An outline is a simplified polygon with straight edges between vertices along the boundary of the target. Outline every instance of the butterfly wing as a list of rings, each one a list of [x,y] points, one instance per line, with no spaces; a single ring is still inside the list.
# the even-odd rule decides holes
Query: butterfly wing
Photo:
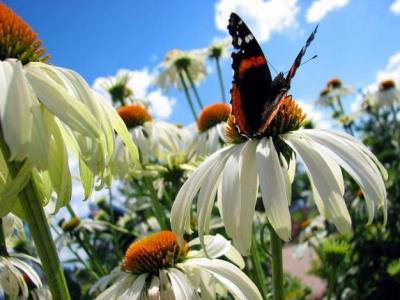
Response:
[[[275,95],[274,101],[269,101],[265,107],[262,117],[263,121],[258,131],[261,135],[264,132],[274,118],[280,107],[280,105],[285,97],[287,96],[287,93],[290,88],[291,81],[293,78],[298,68],[301,64],[302,59],[305,54],[307,49],[311,43],[313,41],[318,28],[318,25],[317,25],[296,57],[285,78],[282,73],[278,74],[274,79],[271,85],[270,92],[271,95]]]
[[[271,74],[267,64],[267,61],[258,43],[249,29],[242,19],[237,14],[232,13],[229,20],[228,30],[232,38],[232,44],[235,49],[240,51],[232,52],[232,66],[234,73],[231,92],[232,113],[235,117],[235,121],[240,133],[250,137],[257,133],[258,129],[262,123],[262,113],[265,105],[269,98],[269,90],[272,83]]]

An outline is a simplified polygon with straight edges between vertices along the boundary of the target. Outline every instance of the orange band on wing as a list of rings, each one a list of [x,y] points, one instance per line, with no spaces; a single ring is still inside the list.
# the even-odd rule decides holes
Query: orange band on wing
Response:
[[[242,109],[242,103],[241,95],[239,89],[235,83],[233,83],[231,91],[231,95],[232,113],[234,115],[235,119],[235,125],[237,125],[241,134],[248,134],[248,132],[246,128],[246,118]]]
[[[264,56],[260,55],[261,56],[256,56],[244,59],[240,62],[238,73],[238,74],[240,78],[244,76],[245,71],[253,67],[257,67],[265,64],[266,62]]]

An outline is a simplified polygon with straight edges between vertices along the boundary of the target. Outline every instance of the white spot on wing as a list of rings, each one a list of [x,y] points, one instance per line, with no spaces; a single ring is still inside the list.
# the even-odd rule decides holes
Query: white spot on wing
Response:
[[[242,40],[239,36],[238,38],[238,45],[240,46],[242,44]]]
[[[245,37],[245,42],[248,43],[255,38],[254,37],[252,34],[250,34]]]

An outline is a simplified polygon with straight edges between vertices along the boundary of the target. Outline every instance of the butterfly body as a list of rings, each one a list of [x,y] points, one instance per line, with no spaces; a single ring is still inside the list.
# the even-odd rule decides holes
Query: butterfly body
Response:
[[[282,72],[272,79],[271,73],[268,66],[267,60],[254,36],[241,18],[237,14],[232,13],[229,20],[228,30],[232,38],[232,45],[238,51],[232,53],[232,67],[234,71],[231,93],[232,114],[235,118],[235,124],[241,134],[249,138],[262,136],[269,124],[275,116],[282,100],[285,98],[290,88],[291,80],[300,64],[306,49],[313,39],[316,32],[316,28],[308,39],[305,46],[301,50],[295,60],[286,77]]]

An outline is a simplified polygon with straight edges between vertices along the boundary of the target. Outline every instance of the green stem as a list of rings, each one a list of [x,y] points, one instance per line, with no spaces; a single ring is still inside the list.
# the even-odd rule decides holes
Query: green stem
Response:
[[[72,218],[77,218],[77,216],[72,207],[69,203],[66,207]]]
[[[218,56],[215,57],[215,58],[217,69],[218,76],[220,84],[221,91],[222,97],[223,102],[226,103],[225,90],[223,80],[222,73],[220,65],[220,61]]]
[[[185,93],[186,97],[187,100],[192,113],[195,121],[197,121],[197,115],[195,110],[194,107],[192,100],[190,96],[189,91],[182,73],[179,69],[178,72],[181,82],[183,88]]]
[[[101,262],[95,251],[92,251],[90,244],[85,241],[85,239],[81,239],[79,235],[79,232],[78,232],[74,234],[74,235],[77,241],[81,247],[82,247],[89,257],[94,269],[96,269],[97,273],[103,276],[107,274],[107,272],[100,262]]]
[[[53,239],[49,227],[47,219],[42,206],[42,202],[31,179],[19,193],[18,198],[23,211],[24,216],[29,228],[32,237],[35,244],[38,255],[40,258],[43,270],[47,280],[53,299],[69,300],[70,296],[64,275]],[[10,162],[10,153],[0,129],[0,145],[3,156],[7,164],[9,174],[12,180],[15,178],[18,172],[20,163]]]
[[[330,272],[328,284],[327,299],[330,300],[331,300],[334,292],[335,286],[336,277],[335,279],[335,273],[331,268]]]
[[[200,108],[201,110],[203,107],[203,105],[200,98],[195,85],[193,80],[187,67],[186,67],[183,69],[188,79],[195,96],[195,97]]]
[[[0,256],[6,257],[10,255],[9,254],[7,250],[5,238],[4,234],[3,225],[3,220],[4,219],[0,218]]]
[[[272,264],[272,274],[273,292],[274,300],[284,300],[283,279],[283,271],[282,248],[282,244],[283,244],[281,240],[272,227],[273,226],[269,226],[271,237],[271,242]]]
[[[150,179],[149,178],[145,178],[145,183],[149,191],[154,214],[162,230],[168,230],[169,228],[165,217],[165,213],[163,208],[158,198],[157,193]]]
[[[268,299],[267,298],[267,293],[268,295],[266,284],[265,286],[266,280],[265,275],[262,266],[262,262],[260,256],[260,251],[254,232],[254,228],[253,230],[252,237],[251,252],[251,256],[250,256],[252,264],[253,269],[253,273],[255,281],[256,284],[259,289],[260,290],[264,300]]]

